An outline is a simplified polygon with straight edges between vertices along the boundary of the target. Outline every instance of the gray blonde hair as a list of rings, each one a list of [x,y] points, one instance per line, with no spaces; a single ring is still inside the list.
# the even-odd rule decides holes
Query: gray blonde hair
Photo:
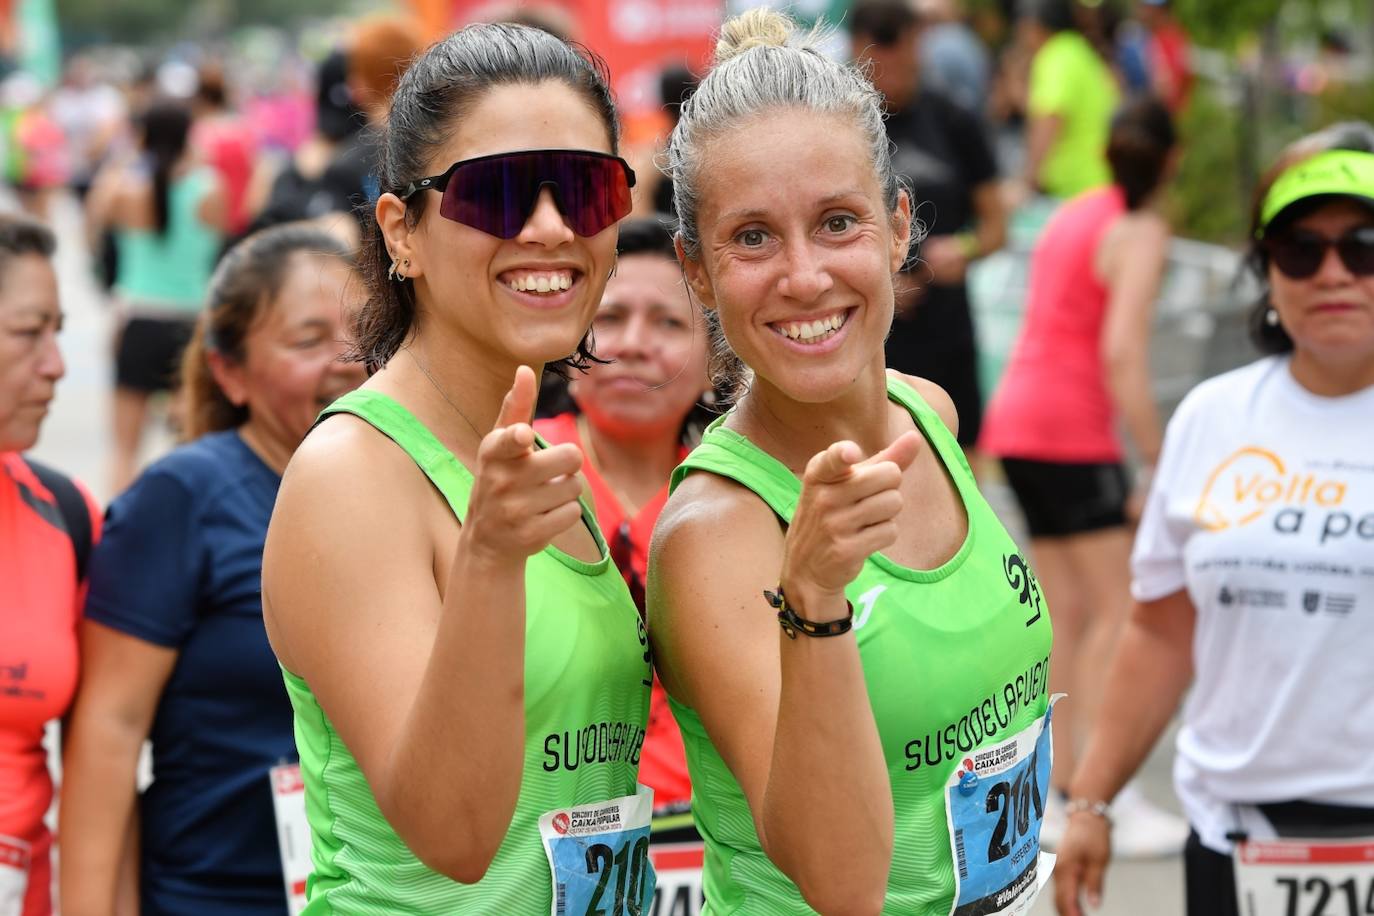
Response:
[[[766,112],[790,108],[849,117],[864,138],[887,212],[894,212],[905,183],[892,169],[892,146],[886,134],[881,96],[860,68],[831,60],[819,49],[827,34],[820,28],[804,31],[786,14],[760,7],[732,18],[723,25],[715,49],[713,67],[682,106],[680,119],[671,135],[664,156],[664,169],[673,180],[673,202],[677,217],[676,228],[685,254],[694,260],[700,256],[701,240],[697,217],[700,197],[699,172],[706,145],[739,123]],[[748,372],[724,337],[717,313],[707,310],[706,317],[711,339],[710,374],[717,389],[736,397],[747,384]]]
[[[803,31],[786,14],[759,7],[728,20],[722,27],[715,50],[713,67],[681,109],[681,117],[670,138],[665,155],[665,169],[673,180],[673,200],[678,220],[677,228],[686,254],[695,259],[701,250],[697,214],[700,196],[698,171],[706,144],[739,122],[769,111],[794,107],[820,113],[848,115],[864,136],[888,213],[896,208],[902,183],[892,168],[892,147],[883,124],[882,97],[859,68],[828,59],[819,48],[826,35],[821,28]]]

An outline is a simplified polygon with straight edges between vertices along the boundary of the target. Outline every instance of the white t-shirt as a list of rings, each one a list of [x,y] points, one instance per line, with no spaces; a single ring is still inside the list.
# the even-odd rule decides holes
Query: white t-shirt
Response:
[[[1133,595],[1141,601],[1156,600],[1186,588],[1198,614],[1193,644],[1195,681],[1185,705],[1174,774],[1179,800],[1205,846],[1229,853],[1227,834],[1241,823],[1259,838],[1266,825],[1246,804],[1296,800],[1374,807],[1374,386],[1337,399],[1314,395],[1293,380],[1287,357],[1269,357],[1201,384],[1185,398],[1169,424],[1159,464],[1132,555]]]

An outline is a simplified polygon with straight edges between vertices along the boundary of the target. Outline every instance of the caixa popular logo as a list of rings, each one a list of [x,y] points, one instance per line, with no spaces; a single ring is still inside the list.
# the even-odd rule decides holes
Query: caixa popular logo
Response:
[[[961,795],[968,796],[973,794],[977,787],[979,778],[975,770],[974,763],[971,758],[965,758],[957,774],[959,778],[959,791]]]
[[[568,813],[560,811],[553,816],[551,823],[554,830],[560,835],[566,835],[570,828],[571,820]]]

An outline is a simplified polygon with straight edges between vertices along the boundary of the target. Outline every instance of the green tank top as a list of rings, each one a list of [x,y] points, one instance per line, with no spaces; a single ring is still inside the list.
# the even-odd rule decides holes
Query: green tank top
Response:
[[[968,535],[956,554],[937,569],[915,571],[875,552],[845,591],[854,608],[854,627],[868,691],[890,775],[895,814],[895,839],[885,912],[905,916],[948,916],[955,888],[943,787],[967,753],[991,738],[1007,738],[1045,714],[1051,634],[1049,618],[1019,550],[979,492],[958,443],[931,407],[908,385],[889,376],[888,397],[907,409],[955,482],[968,518]],[[759,843],[746,797],[691,708],[671,700],[683,737],[693,787],[692,810],[706,845],[704,884],[708,914],[812,914],[795,885],[767,858]],[[782,464],[720,420],[709,426],[701,443],[673,474],[674,488],[691,472],[705,471],[737,481],[757,494],[787,524],[800,496],[801,482]]]
[[[462,885],[425,867],[405,845],[382,816],[361,770],[303,679],[282,669],[291,702],[311,833],[313,874],[308,882],[308,916],[430,914],[550,914],[553,882],[537,825],[540,815],[553,809],[633,795],[649,705],[650,667],[643,625],[622,577],[610,562],[593,512],[583,503],[583,520],[594,534],[603,558],[590,565],[551,547],[531,557],[526,565],[525,750],[521,789],[509,830],[482,881]],[[445,498],[460,522],[464,518],[473,481],[471,473],[403,405],[377,392],[357,390],[339,399],[322,414],[349,413],[364,419],[406,451]]]
[[[196,168],[172,183],[169,189],[168,225],[164,233],[146,229],[120,229],[115,232],[118,265],[115,287],[136,309],[150,307],[168,312],[198,313],[204,304],[210,279],[222,242],[220,234],[202,222],[197,209],[217,178],[209,168]]]

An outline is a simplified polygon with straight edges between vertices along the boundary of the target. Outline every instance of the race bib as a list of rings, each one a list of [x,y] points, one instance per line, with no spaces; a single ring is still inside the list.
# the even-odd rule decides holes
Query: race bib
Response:
[[[1366,916],[1374,913],[1374,838],[1344,840],[1285,839],[1269,841],[1248,841],[1237,843],[1233,855],[1239,909],[1242,916]]]
[[[272,787],[273,803],[289,916],[297,916],[304,910],[306,903],[306,882],[312,871],[311,852],[311,838],[305,802],[305,790],[298,764],[274,766],[269,772]]]
[[[956,889],[950,916],[1009,916],[1027,913],[1053,869],[1054,857],[1040,851],[1039,837],[1052,760],[1051,719],[1053,705],[1063,694],[1052,696],[1045,716],[1010,738],[982,745],[965,758],[945,786],[947,821],[954,856]]]
[[[552,874],[553,892],[552,916],[649,916],[656,878],[648,854],[653,791],[641,785],[635,795],[550,811],[539,817],[540,831]]]
[[[26,894],[31,861],[31,847],[27,842],[8,836],[0,835],[0,916],[22,916]]]

